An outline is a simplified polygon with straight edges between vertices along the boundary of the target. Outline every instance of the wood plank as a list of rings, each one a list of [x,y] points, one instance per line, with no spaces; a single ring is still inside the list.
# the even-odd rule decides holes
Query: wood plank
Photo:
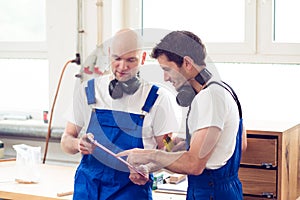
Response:
[[[282,137],[282,148],[279,152],[281,157],[282,163],[281,162],[282,166],[279,169],[278,173],[281,175],[279,181],[281,199],[295,199],[300,195],[299,190],[300,185],[299,185],[298,181],[299,171],[299,135],[299,125],[288,130],[283,132]]]

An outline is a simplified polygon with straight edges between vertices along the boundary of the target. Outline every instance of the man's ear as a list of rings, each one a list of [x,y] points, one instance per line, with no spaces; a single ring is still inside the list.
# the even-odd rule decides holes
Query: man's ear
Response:
[[[141,65],[144,65],[146,58],[146,54],[147,56],[146,52],[143,52],[142,54]]]
[[[190,69],[194,67],[194,63],[193,59],[188,56],[184,56],[183,61],[184,59],[184,63],[183,63],[186,68],[190,70]]]

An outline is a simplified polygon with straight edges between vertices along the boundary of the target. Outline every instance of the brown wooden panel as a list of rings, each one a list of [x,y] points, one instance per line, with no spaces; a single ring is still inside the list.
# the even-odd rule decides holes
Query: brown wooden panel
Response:
[[[243,185],[243,194],[261,195],[264,193],[273,193],[274,196],[276,196],[276,170],[267,170],[263,169],[247,168],[241,167],[239,170],[239,177]]]
[[[264,163],[270,164],[275,167],[276,165],[277,167],[277,139],[273,139],[253,138],[247,138],[247,143],[248,143],[246,151],[244,152],[243,153],[241,161],[241,164],[253,165],[260,166]]]

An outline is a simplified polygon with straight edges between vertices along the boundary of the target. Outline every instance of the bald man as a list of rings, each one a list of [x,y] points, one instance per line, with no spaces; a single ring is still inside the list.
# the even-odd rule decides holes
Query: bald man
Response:
[[[134,148],[157,149],[163,148],[163,139],[164,135],[169,134],[178,129],[178,124],[174,105],[175,97],[165,90],[147,82],[140,78],[138,74],[140,66],[144,64],[146,53],[142,51],[142,41],[139,35],[135,31],[128,29],[123,29],[115,34],[111,41],[109,52],[112,74],[103,76],[90,80],[85,83],[75,92],[73,102],[73,109],[69,118],[61,140],[61,146],[64,151],[70,154],[82,153],[82,159],[76,172],[75,179],[73,199],[104,200],[152,199],[152,182],[150,181],[144,185],[138,185],[133,183],[129,178],[130,174],[127,167],[115,158],[99,148],[91,144],[87,138],[87,134],[79,135],[83,127],[86,133],[91,133],[96,141],[115,153]],[[147,178],[152,179],[152,174],[147,174]]]

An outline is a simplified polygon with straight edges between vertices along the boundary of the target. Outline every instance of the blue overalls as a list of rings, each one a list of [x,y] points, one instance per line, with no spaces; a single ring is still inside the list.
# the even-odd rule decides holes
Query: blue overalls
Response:
[[[240,163],[241,155],[242,140],[243,128],[243,123],[241,107],[236,95],[230,86],[223,82],[225,84],[231,89],[231,92],[228,89],[216,82],[211,83],[216,83],[224,88],[229,91],[234,98],[238,105],[240,117],[238,132],[236,139],[236,144],[234,152],[231,158],[227,162],[224,166],[218,169],[214,170],[205,169],[202,174],[196,176],[192,175],[188,175],[188,183],[187,200],[243,200],[242,185],[238,177],[238,172]]]
[[[76,172],[73,199],[78,200],[127,200],[131,199],[146,200],[152,200],[152,181],[142,186],[137,185],[130,181],[129,176],[130,174],[127,166],[115,158],[96,147],[92,155],[84,155]],[[89,125],[87,129],[87,133],[92,133],[97,141],[115,153],[134,148],[143,148],[142,131],[143,122],[145,116],[141,114],[136,114],[119,111],[102,109],[96,109],[92,111]],[[142,110],[148,112],[149,112],[155,101],[158,96],[157,93],[158,87],[152,86]],[[95,98],[94,80],[93,79],[88,82],[86,89],[88,104],[92,104],[96,103]],[[151,175],[149,179],[153,179],[153,175]]]
[[[240,120],[239,130],[236,139],[236,145],[235,150],[232,156],[228,161],[227,164],[220,168],[215,170],[211,170],[205,169],[201,175],[197,176],[192,175],[188,175],[188,187],[187,200],[242,200],[243,198],[242,189],[242,185],[238,177],[238,171],[240,162],[241,152],[242,123],[242,118]]]

